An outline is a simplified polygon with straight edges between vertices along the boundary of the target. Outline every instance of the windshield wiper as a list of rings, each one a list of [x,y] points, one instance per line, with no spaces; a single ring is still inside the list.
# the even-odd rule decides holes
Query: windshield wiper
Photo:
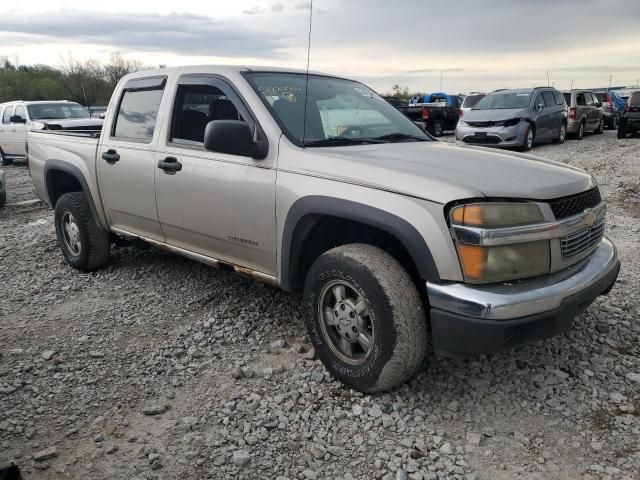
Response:
[[[320,146],[346,145],[357,144],[372,144],[385,143],[385,139],[361,138],[355,138],[341,137],[337,136],[335,137],[331,137],[324,139],[312,140],[304,142],[304,146],[311,146],[309,147]]]
[[[410,140],[423,141],[427,141],[427,139],[419,136],[407,134],[399,132],[394,132],[392,133],[372,138],[372,140],[388,141],[392,142],[396,140]]]

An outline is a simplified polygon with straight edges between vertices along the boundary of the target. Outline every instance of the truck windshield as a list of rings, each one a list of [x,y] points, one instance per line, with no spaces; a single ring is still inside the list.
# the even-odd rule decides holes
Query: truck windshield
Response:
[[[54,120],[65,119],[81,119],[90,118],[89,112],[80,105],[76,103],[54,103],[36,104],[28,105],[27,107],[31,119],[35,120],[56,119]]]
[[[259,72],[247,72],[245,76],[263,102],[267,107],[289,139],[298,146],[332,146],[356,144],[416,141],[427,141],[431,138],[410,120],[371,89],[360,83],[344,79],[317,75],[309,75],[307,84],[307,75],[295,73]],[[305,94],[308,90],[308,100],[305,107]]]
[[[481,99],[473,108],[473,110],[511,109],[527,108],[530,104],[532,93],[496,93],[494,94],[490,94]]]

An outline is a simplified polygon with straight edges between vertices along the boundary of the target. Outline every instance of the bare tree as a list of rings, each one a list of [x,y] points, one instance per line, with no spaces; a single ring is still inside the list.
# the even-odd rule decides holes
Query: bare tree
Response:
[[[120,52],[113,52],[110,56],[110,61],[104,68],[105,79],[108,85],[113,89],[114,89],[121,78],[130,73],[140,70],[142,67],[142,63],[138,60],[128,60],[124,58]]]

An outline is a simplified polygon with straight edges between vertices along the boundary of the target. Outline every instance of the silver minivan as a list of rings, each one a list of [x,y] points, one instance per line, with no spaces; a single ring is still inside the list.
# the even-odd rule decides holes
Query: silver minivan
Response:
[[[575,139],[581,140],[586,132],[603,133],[605,124],[605,115],[602,106],[597,98],[592,92],[583,90],[562,91],[568,107],[568,112],[567,133],[571,134]]]
[[[531,149],[535,143],[543,141],[553,141],[561,143],[565,141],[567,124],[567,107],[563,95],[552,87],[537,87],[525,89],[496,90],[483,98],[459,121],[456,130],[456,140],[467,144],[498,147],[511,147],[526,151]]]

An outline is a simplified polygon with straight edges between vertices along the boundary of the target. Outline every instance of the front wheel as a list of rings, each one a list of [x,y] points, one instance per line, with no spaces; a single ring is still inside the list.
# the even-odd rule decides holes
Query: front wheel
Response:
[[[604,118],[602,118],[601,117],[600,122],[595,132],[597,134],[602,134],[604,131]]]
[[[314,262],[307,275],[304,291],[304,316],[310,338],[320,359],[333,376],[349,387],[368,393],[389,390],[409,380],[422,364],[427,348],[427,324],[425,311],[417,290],[409,275],[394,258],[379,248],[363,244],[352,244],[335,248],[323,254]]]
[[[528,125],[526,130],[522,146],[521,145],[520,150],[525,152],[531,150],[534,144],[535,140],[535,132],[534,128],[530,125]]]
[[[87,200],[83,192],[70,192],[62,195],[55,204],[55,223],[57,239],[66,263],[75,268],[85,271],[95,270],[107,262],[110,249],[110,238],[109,233],[98,225],[93,215]]]
[[[0,148],[0,166],[8,166],[13,164],[13,160],[12,159],[8,159],[2,150]]]

